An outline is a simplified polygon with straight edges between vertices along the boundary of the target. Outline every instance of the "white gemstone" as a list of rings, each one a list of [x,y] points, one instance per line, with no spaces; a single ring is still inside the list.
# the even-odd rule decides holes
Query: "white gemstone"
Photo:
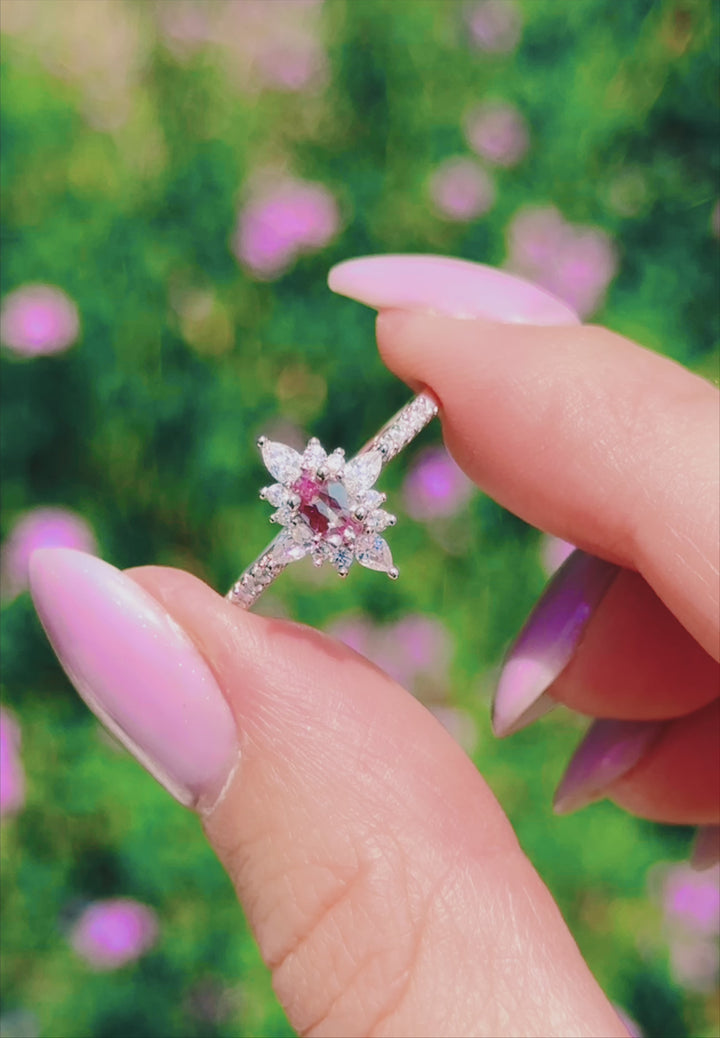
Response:
[[[276,441],[266,441],[261,448],[261,452],[264,464],[273,477],[282,483],[287,484],[294,482],[300,476],[302,468],[302,456],[291,447]]]
[[[377,571],[389,572],[394,566],[390,549],[386,541],[378,535],[371,534],[358,539],[356,546],[355,554],[358,562],[365,567]]]
[[[271,553],[273,561],[280,564],[286,564],[303,558],[308,552],[310,547],[309,543],[298,543],[294,540],[289,531],[285,530],[278,537],[272,546]]]
[[[391,514],[383,509],[378,508],[371,513],[366,520],[366,524],[369,530],[373,532],[380,532],[386,529],[390,524],[393,518]]]
[[[385,501],[385,496],[381,493],[375,490],[369,490],[362,496],[361,501],[362,505],[368,513],[382,505]]]
[[[291,496],[290,492],[280,483],[277,483],[265,488],[263,496],[265,500],[275,508],[279,508],[288,503]]]
[[[283,526],[287,526],[292,522],[296,515],[296,510],[285,504],[280,507],[271,517],[272,521]]]
[[[350,568],[354,559],[354,554],[352,549],[346,546],[342,546],[330,554],[330,560],[335,569],[339,572],[346,573]]]
[[[343,454],[335,451],[328,456],[325,463],[325,467],[331,477],[336,478],[342,473],[345,465],[345,459]]]
[[[302,457],[302,466],[304,470],[314,472],[326,462],[327,456],[326,452],[319,442],[311,440],[308,444]]]
[[[346,464],[343,476],[343,481],[350,496],[355,497],[370,489],[378,478],[382,467],[382,454],[376,450],[371,450],[361,454]]]

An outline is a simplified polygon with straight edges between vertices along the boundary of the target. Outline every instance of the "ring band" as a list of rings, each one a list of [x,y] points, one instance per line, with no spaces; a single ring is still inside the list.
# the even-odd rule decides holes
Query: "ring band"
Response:
[[[384,466],[415,438],[438,413],[438,402],[430,392],[424,390],[397,412],[354,458],[347,462],[341,448],[327,454],[317,439],[311,438],[303,454],[290,447],[261,437],[258,441],[265,465],[277,482],[263,489],[260,495],[277,509],[270,521],[282,524],[283,529],[238,579],[226,596],[229,601],[249,609],[289,564],[309,554],[317,566],[330,562],[341,576],[345,576],[354,561],[367,568],[386,572],[394,580],[398,575],[387,544],[381,534],[386,527],[395,525],[395,516],[381,508],[387,498],[372,488]]]

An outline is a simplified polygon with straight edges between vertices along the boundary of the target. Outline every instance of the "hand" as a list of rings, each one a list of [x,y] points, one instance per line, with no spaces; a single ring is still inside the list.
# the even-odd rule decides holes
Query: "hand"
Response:
[[[64,667],[89,705],[180,801],[194,807],[237,889],[290,1020],[300,1033],[335,1036],[366,1035],[625,1035],[625,1028],[593,979],[548,892],[518,845],[509,823],[478,772],[438,722],[409,694],[356,653],[309,628],[241,612],[188,573],[148,566],[125,574],[90,556],[59,549],[36,552],[31,564],[32,591],[39,614]],[[709,383],[603,329],[579,326],[564,305],[509,275],[452,260],[388,257],[344,264],[330,276],[333,287],[379,308],[378,339],[386,364],[414,387],[429,386],[438,395],[447,447],[479,486],[528,521],[583,548],[559,572],[507,660],[495,707],[495,727],[509,732],[541,711],[543,694],[600,719],[562,783],[559,807],[566,810],[603,795],[646,818],[706,825],[718,823],[717,682],[718,580],[717,395]]]

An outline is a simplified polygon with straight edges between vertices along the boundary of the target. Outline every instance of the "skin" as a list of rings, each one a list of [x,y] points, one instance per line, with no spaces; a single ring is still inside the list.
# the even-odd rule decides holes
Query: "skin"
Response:
[[[620,1036],[627,1033],[592,977],[548,892],[518,845],[507,819],[480,774],[441,726],[413,697],[355,652],[306,627],[241,612],[188,573],[148,566],[130,573],[184,628],[209,663],[233,711],[241,742],[241,763],[222,799],[203,816],[204,831],[232,879],[293,1027],[308,1035]],[[607,795],[638,816],[677,822],[718,823],[718,522],[717,391],[669,361],[599,328],[513,326],[405,312],[384,312],[378,319],[378,343],[387,366],[416,389],[428,385],[440,400],[445,441],[458,462],[482,489],[529,522],[627,568],[600,603],[576,655],[551,688],[553,696],[593,716],[669,720],[664,733],[634,768],[610,787]]]

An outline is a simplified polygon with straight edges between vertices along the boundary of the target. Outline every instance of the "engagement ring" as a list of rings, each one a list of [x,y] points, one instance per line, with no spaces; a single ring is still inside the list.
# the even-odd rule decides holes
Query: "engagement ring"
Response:
[[[258,443],[264,464],[276,482],[262,489],[259,496],[275,509],[269,520],[283,528],[265,550],[244,572],[228,593],[228,601],[246,608],[251,607],[265,590],[290,563],[309,555],[317,567],[329,562],[341,576],[345,577],[354,561],[369,569],[385,572],[394,580],[398,575],[388,544],[381,533],[396,523],[396,516],[383,508],[387,496],[373,488],[384,466],[415,438],[438,413],[438,401],[426,390],[407,403],[354,458],[348,461],[340,447],[328,454],[317,439],[311,437],[303,454],[286,445],[260,436]]]

